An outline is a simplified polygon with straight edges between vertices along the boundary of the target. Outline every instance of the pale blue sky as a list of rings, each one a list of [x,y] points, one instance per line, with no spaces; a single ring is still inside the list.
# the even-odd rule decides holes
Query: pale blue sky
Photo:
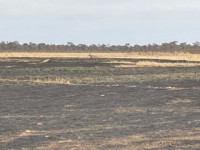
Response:
[[[72,42],[76,44],[82,43],[89,44],[120,44],[131,43],[132,45],[137,44],[159,43],[173,41],[186,42],[191,43],[196,41],[200,41],[200,0],[0,0],[0,41],[13,41],[17,40],[21,43],[27,42],[65,44],[68,42]]]

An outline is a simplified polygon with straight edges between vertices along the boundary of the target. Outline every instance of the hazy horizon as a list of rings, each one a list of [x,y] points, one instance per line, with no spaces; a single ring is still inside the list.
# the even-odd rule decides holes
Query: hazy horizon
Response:
[[[157,44],[174,41],[192,43],[200,40],[200,20],[198,19],[200,12],[200,0],[170,0],[166,1],[162,0],[108,0],[110,1],[102,0],[32,0],[0,0],[0,17],[1,21],[0,28],[0,41],[18,41],[21,43],[29,43],[27,42],[54,44],[66,44],[67,42],[71,42],[75,44],[99,44],[122,45],[126,43],[143,45],[156,43]]]

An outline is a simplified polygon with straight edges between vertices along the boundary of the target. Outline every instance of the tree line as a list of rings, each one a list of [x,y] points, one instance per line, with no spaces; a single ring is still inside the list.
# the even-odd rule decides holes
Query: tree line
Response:
[[[69,42],[66,44],[59,45],[51,44],[40,43],[38,44],[30,42],[31,43],[26,43],[20,44],[20,43],[16,41],[10,42],[6,42],[2,41],[1,43],[0,41],[0,51],[3,52],[163,52],[178,53],[176,52],[192,53],[199,54],[200,52],[200,42],[196,42],[192,44],[184,43],[179,43],[176,41],[165,43],[160,44],[136,45],[131,45],[128,43],[124,45],[113,45],[97,44],[99,45],[91,44],[93,45],[80,44],[76,45],[71,42]]]

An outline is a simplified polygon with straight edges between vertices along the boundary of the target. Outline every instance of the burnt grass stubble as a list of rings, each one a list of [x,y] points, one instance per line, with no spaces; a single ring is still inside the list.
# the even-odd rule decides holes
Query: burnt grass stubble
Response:
[[[73,141],[81,141],[94,145],[93,149],[128,149],[129,147],[140,146],[134,149],[171,149],[175,148],[188,149],[199,149],[200,138],[196,138],[192,139],[193,135],[200,135],[200,71],[200,67],[144,67],[122,68],[115,68],[116,63],[106,63],[110,61],[127,61],[136,62],[142,60],[136,59],[97,59],[93,60],[85,59],[59,59],[51,58],[47,63],[40,63],[45,59],[39,58],[4,58],[0,62],[0,150],[15,149],[36,149],[43,146],[48,147],[49,143],[60,141],[72,141],[72,143],[67,142],[62,145],[57,144],[54,148],[71,148],[84,149],[84,145],[79,146],[73,143]],[[135,135],[140,135],[147,140],[134,141],[134,140],[120,144],[120,140],[113,144],[104,141],[129,137]],[[70,81],[70,84],[58,83],[44,83],[31,82],[37,79],[43,80],[48,79],[53,80],[59,77]],[[178,137],[178,141],[172,142],[158,142],[153,148],[152,143],[164,139],[173,139]],[[192,138],[183,138],[188,136]],[[85,148],[90,150],[90,147]]]

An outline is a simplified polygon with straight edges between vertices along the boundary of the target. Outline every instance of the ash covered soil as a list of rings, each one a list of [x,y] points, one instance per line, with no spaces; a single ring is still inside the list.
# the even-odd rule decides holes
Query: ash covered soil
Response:
[[[97,59],[93,60],[85,59],[55,59],[50,58],[45,60],[38,58],[2,58],[0,61],[0,150],[17,149],[34,149],[39,150],[60,149],[102,150],[106,149],[115,150],[140,150],[147,149],[158,150],[179,149],[183,150],[194,149],[200,149],[200,67],[126,67],[117,67],[115,66],[128,63],[133,63],[145,60],[129,59]]]

